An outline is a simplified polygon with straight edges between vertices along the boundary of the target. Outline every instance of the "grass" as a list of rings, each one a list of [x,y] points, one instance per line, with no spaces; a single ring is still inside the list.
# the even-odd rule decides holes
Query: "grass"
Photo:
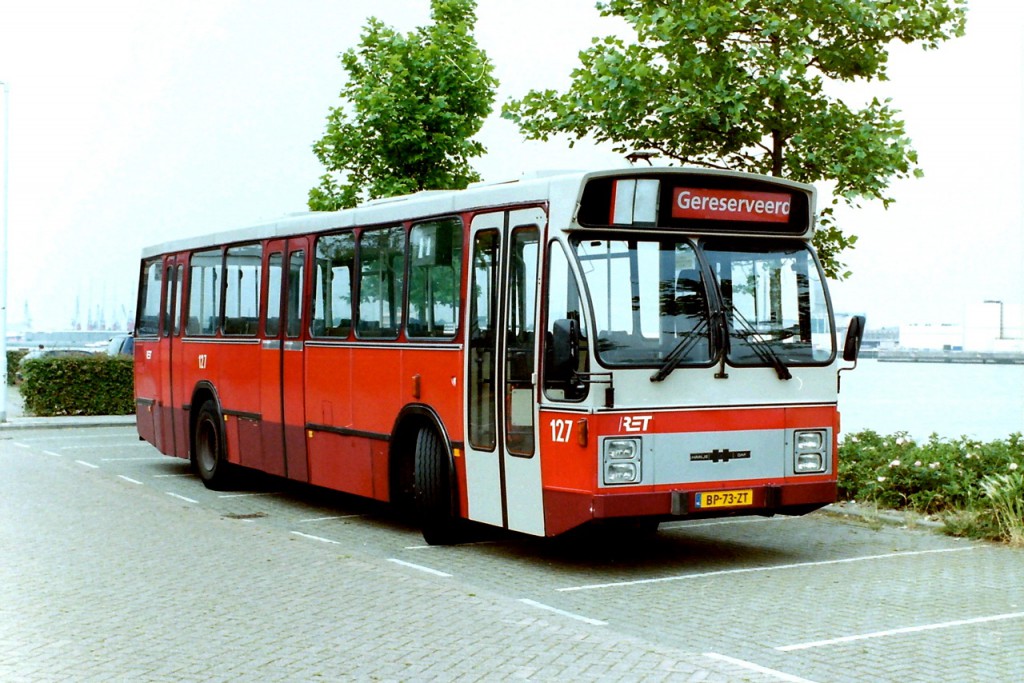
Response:
[[[936,516],[944,521],[947,534],[997,540],[1024,547],[1024,436],[1020,433],[1011,434],[1007,439],[983,442],[964,437],[950,440],[933,435],[926,441],[918,443],[905,433],[883,435],[868,430],[845,435],[840,444],[839,499],[873,504],[880,508],[911,511],[920,514]]]

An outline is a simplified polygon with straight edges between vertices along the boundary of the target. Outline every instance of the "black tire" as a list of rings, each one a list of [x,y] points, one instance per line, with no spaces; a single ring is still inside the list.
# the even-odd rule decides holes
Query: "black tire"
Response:
[[[434,430],[425,427],[418,432],[416,442],[414,460],[414,508],[418,517],[424,539],[429,545],[449,545],[459,542],[458,520],[453,512],[454,492],[446,449]]]
[[[215,490],[221,490],[228,487],[231,476],[231,465],[227,462],[220,414],[214,401],[208,400],[201,406],[196,420],[193,437],[193,458],[196,471],[206,487]]]

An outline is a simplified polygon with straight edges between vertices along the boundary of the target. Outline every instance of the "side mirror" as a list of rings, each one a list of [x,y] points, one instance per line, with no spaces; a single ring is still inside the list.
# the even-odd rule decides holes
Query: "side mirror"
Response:
[[[853,316],[850,321],[845,340],[843,355],[843,360],[855,363],[858,358],[865,328],[865,316]]]
[[[560,319],[553,322],[551,344],[549,378],[560,380],[568,380],[577,369],[579,358],[579,343],[578,322],[572,319]]]

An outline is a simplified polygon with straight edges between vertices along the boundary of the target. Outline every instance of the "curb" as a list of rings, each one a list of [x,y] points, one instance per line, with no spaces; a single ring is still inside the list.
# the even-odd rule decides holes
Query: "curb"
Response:
[[[125,416],[66,416],[44,417],[9,417],[7,421],[0,423],[0,431],[8,431],[38,429],[56,429],[133,426],[136,424],[136,415],[127,415]]]
[[[943,529],[946,525],[941,521],[934,520],[912,512],[882,509],[874,507],[865,507],[849,502],[842,502],[828,505],[821,509],[824,513],[839,517],[855,518],[864,521],[876,522],[890,526],[909,527],[917,527],[931,529]]]

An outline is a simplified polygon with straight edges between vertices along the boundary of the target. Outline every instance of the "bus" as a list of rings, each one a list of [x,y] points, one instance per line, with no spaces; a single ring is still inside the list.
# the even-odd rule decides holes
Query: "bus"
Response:
[[[457,542],[470,521],[537,536],[555,536],[590,523],[617,522],[652,527],[665,520],[742,515],[802,515],[836,500],[839,372],[858,355],[864,318],[854,316],[840,352],[826,281],[811,243],[815,211],[814,187],[776,178],[704,169],[650,167],[553,174],[368,202],[354,209],[296,215],[256,226],[148,247],[142,252],[136,326],[135,381],[138,433],[163,453],[188,460],[208,488],[225,488],[242,467],[393,504],[415,514],[428,544]]]

